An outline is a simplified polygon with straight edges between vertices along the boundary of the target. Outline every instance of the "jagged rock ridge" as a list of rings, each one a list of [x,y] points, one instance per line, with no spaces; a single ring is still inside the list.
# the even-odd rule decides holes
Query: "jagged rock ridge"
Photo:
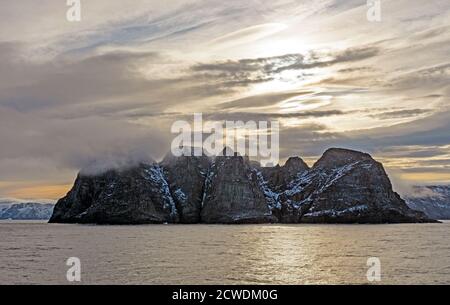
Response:
[[[334,148],[327,150],[311,169],[299,157],[291,158],[284,165],[271,168],[263,168],[241,156],[221,156],[213,158],[184,156],[180,157],[166,157],[161,163],[143,164],[123,170],[112,170],[95,176],[79,174],[72,190],[63,198],[57,204],[50,222],[130,224],[139,223],[261,223],[271,222],[292,223],[306,222],[323,223],[376,223],[427,222],[432,221],[422,213],[409,208],[400,196],[392,190],[392,186],[382,164],[374,160],[370,155],[355,151]]]
[[[314,165],[311,170],[305,172],[294,179],[285,191],[279,196],[283,210],[281,214],[287,222],[294,221],[322,223],[384,223],[407,222],[424,222],[428,221],[427,217],[422,213],[411,210],[393,189],[389,179],[381,163],[377,162],[368,154],[342,149],[329,149]]]

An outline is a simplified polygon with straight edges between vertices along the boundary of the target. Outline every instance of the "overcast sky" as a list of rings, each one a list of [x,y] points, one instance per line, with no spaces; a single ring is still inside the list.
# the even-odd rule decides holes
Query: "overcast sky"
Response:
[[[170,149],[172,121],[200,112],[212,119],[279,119],[281,123],[281,158],[298,154],[311,165],[328,147],[345,147],[368,152],[384,164],[397,185],[450,183],[450,6],[448,0],[381,0],[381,22],[368,22],[366,15],[368,7],[365,0],[324,1],[252,0],[163,1],[147,0],[82,0],[81,22],[66,21],[66,0],[2,1],[0,15],[0,197],[31,198],[58,198],[67,191],[79,169],[94,164],[120,164],[131,158],[137,160],[150,156],[157,160]]]

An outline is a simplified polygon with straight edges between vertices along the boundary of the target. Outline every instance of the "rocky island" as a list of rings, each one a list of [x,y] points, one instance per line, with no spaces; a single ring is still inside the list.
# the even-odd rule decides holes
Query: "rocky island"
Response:
[[[90,223],[103,224],[202,223],[237,224],[250,223],[400,223],[435,222],[423,213],[409,208],[399,194],[394,192],[390,181],[381,163],[377,162],[368,154],[347,149],[333,148],[326,151],[323,155],[311,168],[299,157],[290,158],[283,166],[263,167],[243,156],[219,156],[214,158],[186,156],[176,157],[168,156],[161,162],[142,163],[125,169],[115,169],[96,174],[79,173],[74,185],[67,195],[58,201],[49,222],[56,223]]]

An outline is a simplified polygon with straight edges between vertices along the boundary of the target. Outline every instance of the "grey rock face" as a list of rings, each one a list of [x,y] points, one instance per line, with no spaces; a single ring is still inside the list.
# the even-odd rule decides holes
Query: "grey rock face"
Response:
[[[310,171],[301,176],[291,184],[291,188],[284,193],[284,204],[288,206],[289,215],[298,215],[301,222],[329,223],[387,223],[410,222],[425,222],[429,220],[424,214],[411,210],[393,189],[389,179],[381,164],[372,159],[370,155],[354,151],[342,149],[329,149],[313,167]]]
[[[212,159],[205,157],[193,157],[165,158],[161,164],[141,165],[121,171],[113,170],[94,176],[80,174],[72,190],[56,204],[51,222],[100,223],[122,224],[143,223],[253,223],[279,222],[284,223],[371,223],[428,222],[432,221],[423,213],[410,209],[399,195],[393,191],[390,181],[382,165],[367,154],[344,149],[329,149],[311,169],[299,158],[290,158],[283,167],[263,168],[241,156],[223,156]]]
[[[264,191],[266,198],[273,213],[281,223],[295,223],[299,222],[301,215],[301,210],[294,205],[292,205],[290,200],[286,198],[284,192],[288,189],[290,185],[298,176],[308,172],[310,167],[299,157],[290,157],[283,166],[279,166],[263,168],[260,169],[261,175],[261,186]]]
[[[240,156],[232,157],[217,157],[213,163],[208,174],[205,191],[201,216],[202,222],[209,223],[254,223],[273,222],[277,219],[272,216],[263,192],[259,186],[257,176],[246,159]]]
[[[203,194],[203,190],[207,173],[210,165],[210,159],[204,156],[202,157],[195,157],[187,156],[175,157],[167,155],[161,164],[168,179],[172,196],[175,201],[181,224],[182,223],[199,223],[202,206]]]
[[[296,176],[309,170],[308,166],[301,158],[297,157],[290,157],[286,162],[284,166],[280,166],[261,168],[261,171],[265,179],[272,190],[278,192],[286,189],[289,183],[296,178]]]
[[[159,165],[152,165],[142,164],[136,167],[120,171],[112,170],[97,176],[88,176],[80,174],[77,178],[74,186],[67,196],[57,202],[50,222],[75,223],[84,223],[133,224],[175,222],[179,220],[175,204],[170,192],[168,184]]]

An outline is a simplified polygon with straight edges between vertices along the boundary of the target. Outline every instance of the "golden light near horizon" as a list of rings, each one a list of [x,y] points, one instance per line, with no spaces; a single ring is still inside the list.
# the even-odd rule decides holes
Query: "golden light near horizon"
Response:
[[[23,200],[37,200],[35,199],[44,200],[56,200],[65,196],[72,187],[72,184],[62,184],[64,185],[56,184],[39,184],[35,185],[23,186],[19,186],[15,183],[11,183],[11,188],[5,193],[5,197],[9,198],[13,198]]]
[[[448,183],[449,158],[450,108],[448,55],[450,51],[449,38],[450,8],[442,1],[383,1],[382,8],[385,13],[379,23],[367,20],[367,3],[317,1],[311,2],[275,0],[270,2],[174,1],[162,4],[151,1],[132,1],[128,2],[97,0],[83,7],[83,18],[78,22],[67,22],[63,7],[57,1],[43,5],[31,2],[27,11],[16,1],[5,2],[0,13],[0,114],[0,196],[60,196],[67,183],[72,181],[78,170],[106,157],[111,162],[126,155],[138,159],[144,151],[157,159],[167,152],[171,141],[170,127],[173,121],[192,116],[192,112],[201,112],[208,116],[222,118],[276,119],[280,121],[280,148],[287,155],[298,155],[309,160],[317,159],[326,147],[342,146],[372,153],[404,174],[399,178],[415,184]],[[26,187],[16,181],[29,183]]]

